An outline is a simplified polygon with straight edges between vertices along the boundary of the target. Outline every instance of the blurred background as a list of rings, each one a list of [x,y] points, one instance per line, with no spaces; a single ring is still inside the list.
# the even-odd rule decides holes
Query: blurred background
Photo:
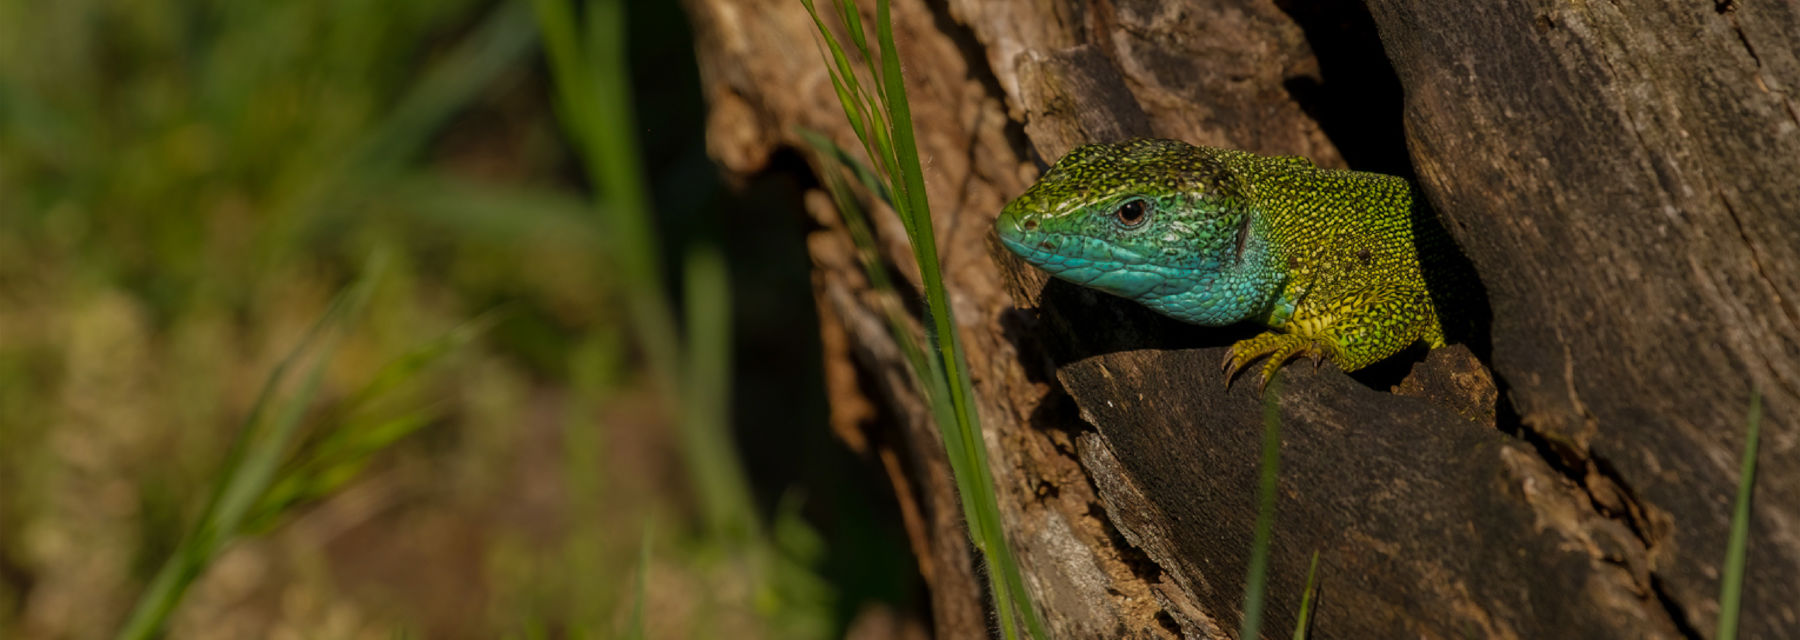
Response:
[[[797,162],[727,185],[705,153],[702,104],[688,25],[676,2],[569,4],[465,0],[0,2],[0,637],[343,638],[443,637],[868,638],[924,636],[922,587],[886,477],[829,435],[800,198],[812,180]]]

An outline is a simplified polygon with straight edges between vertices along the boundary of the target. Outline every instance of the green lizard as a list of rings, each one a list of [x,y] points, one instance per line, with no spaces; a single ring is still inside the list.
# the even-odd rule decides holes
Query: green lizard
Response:
[[[1086,145],[1072,150],[1002,212],[996,224],[1002,244],[1028,262],[1059,278],[1137,301],[1165,315],[1194,324],[1216,326],[1251,320],[1276,330],[1233,344],[1222,363],[1228,383],[1246,365],[1265,355],[1261,384],[1265,385],[1288,360],[1298,356],[1331,361],[1347,372],[1370,365],[1421,341],[1436,349],[1447,341],[1419,259],[1456,250],[1443,232],[1415,228],[1417,209],[1408,181],[1394,176],[1319,168],[1300,157],[1270,157],[1167,140],[1138,139],[1114,144]]]

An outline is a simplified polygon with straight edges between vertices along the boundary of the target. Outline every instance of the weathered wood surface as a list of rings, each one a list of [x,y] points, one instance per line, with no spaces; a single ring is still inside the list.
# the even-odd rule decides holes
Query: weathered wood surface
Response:
[[[1716,592],[1752,388],[1763,390],[1767,417],[1756,493],[1745,602],[1746,637],[1800,638],[1800,427],[1793,418],[1800,407],[1800,2],[1574,3],[1497,0],[1473,9],[1428,0],[1372,2],[1383,40],[1406,89],[1408,137],[1424,185],[1488,283],[1495,314],[1493,364],[1526,428],[1544,435],[1602,508],[1619,515],[1642,538],[1656,583],[1689,623],[1709,635],[1716,621]]]
[[[1310,553],[1322,553],[1318,637],[1672,637],[1710,634],[1716,566],[1750,383],[1770,393],[1747,630],[1768,637],[1792,636],[1796,569],[1794,386],[1795,250],[1795,162],[1717,156],[1754,137],[1764,154],[1793,149],[1793,127],[1758,118],[1792,97],[1794,54],[1767,52],[1795,39],[1791,11],[1745,33],[1764,65],[1761,71],[1725,50],[1694,80],[1648,62],[1664,51],[1631,54],[1648,38],[1695,60],[1718,34],[1638,16],[1634,40],[1599,21],[1528,9],[1451,9],[1464,3],[1392,2],[1374,11],[1401,80],[1395,82],[1369,16],[1352,2],[901,2],[893,8],[950,287],[967,345],[1004,518],[1056,637],[1235,637],[1252,520],[1263,407],[1245,384],[1227,392],[1215,371],[1224,346],[1245,332],[1183,326],[1107,296],[1052,283],[995,250],[988,238],[992,217],[1052,159],[1079,142],[1148,135],[1312,158],[1320,164],[1406,172],[1409,143],[1429,195],[1478,266],[1492,295],[1499,388],[1466,350],[1442,350],[1407,374],[1406,363],[1352,378],[1329,369],[1289,368],[1280,398],[1284,470],[1273,560],[1269,635],[1286,635]],[[989,629],[937,436],[910,385],[840,223],[823,197],[808,206],[820,229],[810,238],[837,428],[890,470],[929,586],[939,638],[985,637]],[[854,149],[800,6],[756,0],[689,0],[710,105],[709,150],[732,173],[763,171],[782,148],[802,149],[792,127],[818,128]],[[881,214],[877,229],[894,264],[910,260],[897,220]],[[1601,59],[1637,80],[1570,72]],[[1679,93],[1739,81],[1723,98]],[[1601,153],[1630,132],[1640,139],[1620,156]],[[1597,90],[1581,83],[1599,76],[1620,81]],[[1401,135],[1401,82],[1411,135]],[[1701,110],[1695,99],[1744,108]]]

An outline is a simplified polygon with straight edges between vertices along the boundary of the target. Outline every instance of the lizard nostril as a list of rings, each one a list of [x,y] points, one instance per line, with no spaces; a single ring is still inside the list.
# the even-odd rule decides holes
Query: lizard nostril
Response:
[[[1038,226],[1038,222],[1034,219],[1026,219],[1021,226],[1026,231],[1035,231]]]

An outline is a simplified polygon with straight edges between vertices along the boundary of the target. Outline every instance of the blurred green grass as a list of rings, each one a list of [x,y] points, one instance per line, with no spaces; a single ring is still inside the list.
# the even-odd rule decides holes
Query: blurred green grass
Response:
[[[360,318],[347,328],[305,411],[287,475],[249,520],[251,537],[230,545],[206,569],[169,620],[172,637],[614,636],[640,622],[647,637],[838,635],[865,608],[910,608],[918,580],[900,535],[884,528],[881,501],[855,491],[867,484],[841,449],[817,456],[825,430],[815,334],[797,330],[811,325],[797,186],[753,187],[748,197],[721,190],[703,151],[694,73],[671,74],[668,59],[693,53],[678,9],[635,2],[629,30],[635,100],[655,104],[640,125],[664,133],[636,149],[656,216],[651,242],[672,248],[744,233],[779,236],[720,252],[737,323],[710,344],[766,357],[713,356],[732,403],[712,410],[732,431],[683,440],[621,304],[628,298],[578,163],[551,109],[552,86],[529,4],[473,1],[28,3],[0,0],[0,637],[108,637],[199,517],[263,381],[374,253],[389,257]],[[768,522],[771,543],[755,554],[721,543],[680,464],[697,445],[735,456],[746,449],[725,440],[780,427],[787,446],[754,450],[727,506]],[[825,581],[810,588],[769,586],[770,552]],[[788,302],[788,316],[735,312],[743,299]],[[387,374],[424,351],[432,360],[386,385]],[[721,211],[760,217],[725,228]],[[742,376],[750,366],[778,366],[773,375]],[[662,285],[670,300],[682,300],[680,283]]]

